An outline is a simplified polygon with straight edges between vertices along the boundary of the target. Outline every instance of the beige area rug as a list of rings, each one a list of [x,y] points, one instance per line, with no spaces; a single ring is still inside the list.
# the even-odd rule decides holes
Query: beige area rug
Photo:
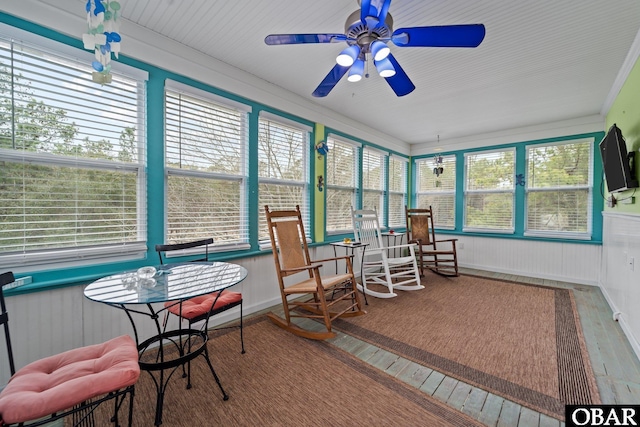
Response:
[[[297,337],[279,328],[262,316],[245,322],[245,355],[240,354],[239,333],[237,329],[212,332],[218,336],[209,341],[210,358],[230,399],[225,401],[202,357],[196,358],[192,365],[192,389],[185,390],[186,379],[181,378],[181,369],[172,377],[166,394],[162,425],[174,427],[215,426],[459,426],[482,426],[478,422],[464,414],[450,408],[433,398],[364,363],[351,355],[324,342],[316,342]],[[136,386],[134,405],[134,426],[153,426],[156,394],[150,375],[143,371]],[[108,416],[110,406],[99,415],[104,419]],[[121,416],[125,416],[127,408],[122,407]]]
[[[546,414],[563,419],[565,404],[595,404],[601,402],[586,349],[572,291],[570,290],[523,284],[470,276],[446,278],[427,271],[422,282],[426,289],[412,292],[397,291],[398,297],[383,300],[368,296],[367,315],[334,321],[336,329],[453,377]]]

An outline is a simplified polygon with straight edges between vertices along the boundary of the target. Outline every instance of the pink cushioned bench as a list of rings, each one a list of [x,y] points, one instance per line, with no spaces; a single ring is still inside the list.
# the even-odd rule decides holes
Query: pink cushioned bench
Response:
[[[18,423],[43,417],[71,408],[80,402],[130,386],[136,383],[140,374],[138,362],[138,351],[135,343],[129,335],[123,335],[103,343],[75,349],[36,361],[19,370],[10,380],[8,384],[0,394],[0,425]]]

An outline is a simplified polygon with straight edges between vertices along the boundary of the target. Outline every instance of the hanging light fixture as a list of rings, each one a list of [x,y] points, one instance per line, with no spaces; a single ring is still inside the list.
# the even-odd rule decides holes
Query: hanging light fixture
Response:
[[[356,60],[360,54],[360,47],[357,45],[351,45],[345,49],[340,53],[336,59],[336,61],[339,65],[347,67],[352,65]]]
[[[374,60],[374,64],[378,72],[381,77],[390,77],[395,76],[396,72],[391,62],[388,57],[384,59],[379,61]]]
[[[364,72],[365,63],[362,58],[358,58],[351,67],[348,75],[347,80],[351,82],[356,82],[361,80],[363,76]]]
[[[383,42],[379,40],[374,40],[370,46],[370,50],[375,61],[380,61],[388,57],[390,53],[390,48]]]

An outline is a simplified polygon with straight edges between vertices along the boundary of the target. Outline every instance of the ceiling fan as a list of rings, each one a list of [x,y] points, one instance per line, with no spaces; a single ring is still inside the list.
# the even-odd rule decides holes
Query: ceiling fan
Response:
[[[268,45],[323,43],[345,42],[349,45],[336,58],[337,63],[313,92],[313,97],[325,97],[348,71],[348,81],[359,81],[363,77],[367,54],[371,58],[380,76],[384,77],[397,96],[403,96],[413,92],[415,86],[390,52],[388,41],[399,47],[476,47],[484,40],[485,28],[482,24],[413,27],[393,29],[393,19],[388,12],[391,0],[359,0],[360,8],[351,14],[346,21],[344,34],[334,33],[306,34],[269,34],[264,41]]]

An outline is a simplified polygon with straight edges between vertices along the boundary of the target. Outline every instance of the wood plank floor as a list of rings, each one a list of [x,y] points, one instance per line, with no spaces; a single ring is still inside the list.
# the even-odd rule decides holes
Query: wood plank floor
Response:
[[[610,404],[640,404],[640,363],[618,323],[613,320],[613,314],[599,288],[591,286],[461,268],[461,273],[556,287],[573,289],[589,354],[603,403]],[[342,333],[338,333],[337,337],[329,341],[335,345],[353,354],[362,360],[427,393],[489,426],[508,427],[540,427],[565,426],[563,422],[520,405],[403,358]],[[309,320],[302,325],[312,329],[318,325]]]

